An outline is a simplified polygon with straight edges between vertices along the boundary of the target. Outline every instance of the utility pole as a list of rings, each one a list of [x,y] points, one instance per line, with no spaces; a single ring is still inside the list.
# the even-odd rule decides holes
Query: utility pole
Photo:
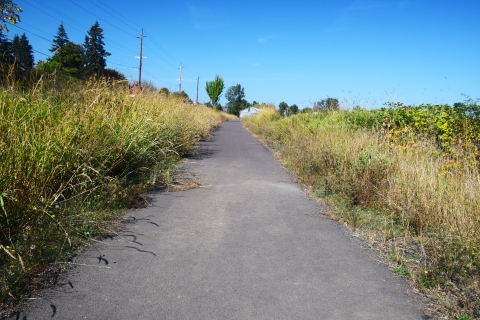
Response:
[[[197,80],[197,84],[196,99],[196,104],[198,104],[198,94],[199,90],[198,92],[199,82],[199,76],[198,74]]]
[[[142,55],[142,51],[143,35],[143,27],[142,30],[139,39],[140,37],[140,46],[139,67],[139,76],[138,85],[141,90],[141,78],[142,64],[142,60],[143,56]]]
[[[179,82],[180,80],[179,85],[179,93],[181,93],[181,89],[182,77],[182,64],[180,64],[180,77]]]

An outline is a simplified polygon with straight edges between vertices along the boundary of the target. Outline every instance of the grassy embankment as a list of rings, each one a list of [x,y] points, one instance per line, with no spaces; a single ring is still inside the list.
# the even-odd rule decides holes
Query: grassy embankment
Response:
[[[26,292],[39,286],[38,281],[42,281],[61,264],[65,262],[94,236],[111,231],[110,226],[125,214],[125,209],[137,203],[139,194],[151,187],[165,184],[171,181],[176,162],[183,156],[192,152],[199,141],[207,137],[212,129],[227,119],[223,114],[204,107],[187,104],[178,99],[145,92],[135,98],[131,96],[125,83],[59,83],[44,81],[36,84],[34,89],[19,93],[11,89],[0,89],[0,308],[22,297]]]
[[[295,172],[300,181],[312,187],[312,193],[337,207],[332,213],[363,234],[367,240],[388,258],[395,272],[410,279],[425,293],[434,298],[440,311],[456,319],[466,319],[480,316],[480,291],[478,287],[480,261],[477,254],[480,243],[480,133],[479,106],[472,102],[463,109],[446,106],[425,106],[410,108],[400,106],[374,111],[360,110],[302,114],[283,119],[274,109],[265,110],[257,116],[243,119],[244,125],[274,150],[284,165]]]

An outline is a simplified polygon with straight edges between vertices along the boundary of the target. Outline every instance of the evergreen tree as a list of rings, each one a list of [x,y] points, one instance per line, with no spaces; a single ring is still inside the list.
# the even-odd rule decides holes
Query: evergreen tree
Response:
[[[5,81],[9,73],[11,61],[13,60],[13,56],[11,50],[11,43],[8,39],[4,34],[0,33],[0,85],[4,84]]]
[[[54,37],[53,42],[51,49],[48,50],[52,52],[58,51],[56,50],[65,46],[69,40],[63,25],[63,23],[62,21],[58,29],[57,35]]]
[[[85,70],[87,75],[97,74],[101,74],[105,68],[106,64],[105,58],[111,54],[106,52],[104,48],[103,35],[103,29],[99,25],[98,20],[90,29],[87,36],[85,36],[85,41],[84,45],[85,53]]]
[[[12,54],[11,47],[11,43],[6,36],[2,33],[0,33],[0,64],[7,65],[9,64],[13,55]]]
[[[51,62],[55,62],[59,64],[61,71],[75,77],[80,77],[83,66],[84,49],[81,45],[68,41],[63,47],[59,48],[56,54],[51,58]]]
[[[33,49],[28,40],[24,32],[20,37],[17,35],[14,36],[11,46],[11,50],[13,55],[16,60],[16,63],[20,72],[24,74],[28,73],[34,66],[34,62]]]

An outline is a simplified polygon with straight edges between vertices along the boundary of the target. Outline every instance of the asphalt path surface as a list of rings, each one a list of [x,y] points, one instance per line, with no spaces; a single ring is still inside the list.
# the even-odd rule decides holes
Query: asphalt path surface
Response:
[[[183,169],[196,175],[205,187],[185,191],[153,193],[151,206],[134,212],[122,224],[123,231],[117,236],[92,245],[86,251],[75,258],[76,267],[64,274],[58,287],[44,292],[24,310],[14,315],[14,319],[422,319],[421,302],[411,291],[403,279],[398,278],[383,264],[372,258],[372,253],[362,247],[360,242],[349,235],[347,228],[323,215],[324,208],[306,197],[289,173],[279,165],[269,151],[246,131],[238,120],[226,123],[214,132],[211,140],[202,143],[199,154],[185,161]]]

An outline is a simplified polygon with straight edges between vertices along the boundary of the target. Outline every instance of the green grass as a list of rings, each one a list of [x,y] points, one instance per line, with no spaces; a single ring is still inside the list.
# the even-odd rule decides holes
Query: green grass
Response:
[[[65,262],[94,237],[107,233],[113,233],[112,225],[126,213],[125,209],[140,204],[139,194],[151,188],[164,185],[171,181],[178,161],[183,156],[193,152],[198,142],[208,137],[211,130],[227,119],[222,114],[207,108],[184,103],[180,100],[149,92],[132,97],[126,83],[102,81],[83,84],[78,82],[69,83],[43,80],[36,84],[32,89],[20,92],[15,89],[0,88],[0,308],[20,299],[35,285],[35,278],[46,270],[50,270],[53,262]]]
[[[456,110],[451,110],[446,106],[428,106],[413,108],[397,108],[372,111],[360,110],[304,114],[283,118],[273,109],[265,110],[257,116],[243,119],[245,127],[274,149],[281,162],[328,204],[336,206],[331,212],[354,229],[361,229],[371,245],[381,252],[395,252],[394,265],[396,272],[409,277],[426,294],[442,290],[455,297],[447,307],[458,314],[480,314],[479,288],[478,288],[480,260],[477,253],[480,243],[480,221],[477,216],[480,211],[480,158],[479,148],[480,130],[476,123],[477,119],[474,111],[480,108],[474,104],[470,104],[471,111],[466,118]]]
[[[393,271],[397,274],[401,276],[402,276],[406,277],[410,275],[409,271],[407,270],[405,266],[400,266],[393,269]]]

